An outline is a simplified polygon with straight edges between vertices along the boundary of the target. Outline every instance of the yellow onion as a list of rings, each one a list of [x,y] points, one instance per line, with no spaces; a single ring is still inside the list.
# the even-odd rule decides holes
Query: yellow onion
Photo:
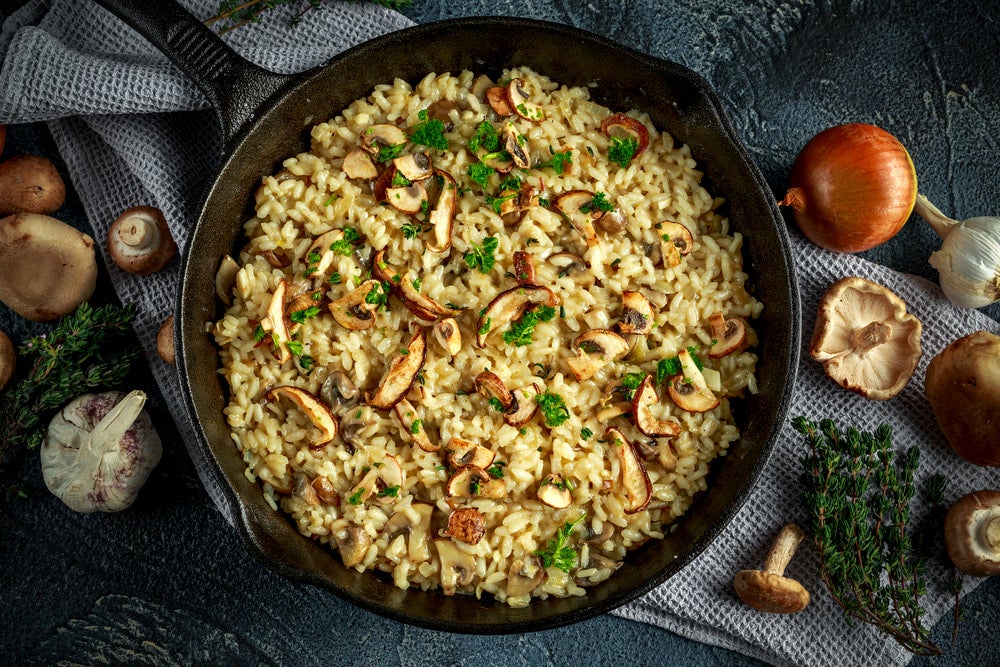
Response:
[[[865,124],[846,124],[827,129],[813,137],[802,150],[792,167],[789,190],[779,205],[792,207],[795,222],[804,235],[817,245],[833,251],[849,253],[860,252],[884,243],[899,232],[912,212],[917,192],[917,180],[913,163],[906,149],[893,135],[878,127]]]

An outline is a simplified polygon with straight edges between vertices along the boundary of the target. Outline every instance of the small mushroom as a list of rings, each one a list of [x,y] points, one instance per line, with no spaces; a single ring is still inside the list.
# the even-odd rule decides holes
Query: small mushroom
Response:
[[[340,436],[347,446],[348,453],[353,453],[364,445],[364,441],[360,437],[359,433],[371,424],[371,415],[368,406],[360,406],[349,410],[340,419],[338,428]]]
[[[526,150],[526,140],[524,136],[518,132],[513,122],[509,121],[504,124],[502,132],[502,144],[507,152],[510,154],[515,166],[525,170],[531,167],[530,158]]]
[[[609,234],[619,234],[626,229],[627,223],[625,218],[621,211],[616,209],[605,213],[598,218],[595,223],[598,228]]]
[[[16,351],[12,341],[5,332],[0,331],[0,389],[2,389],[10,380],[14,373],[16,366]]]
[[[637,158],[647,149],[650,141],[648,129],[642,122],[623,113],[607,116],[601,123],[601,131],[609,137],[631,136],[637,143],[637,147],[631,159]]]
[[[473,80],[470,91],[471,95],[481,100],[486,100],[487,90],[495,85],[491,78],[485,74],[481,74],[476,76]]]
[[[659,404],[659,399],[654,386],[653,377],[647,374],[643,379],[633,395],[632,404],[632,412],[636,426],[643,434],[652,437],[671,437],[679,435],[681,431],[681,425],[676,420],[659,420],[653,415],[651,407]]]
[[[517,410],[518,405],[512,394],[506,387],[501,379],[495,374],[490,371],[483,371],[477,375],[474,381],[475,386],[478,392],[483,395],[497,400],[500,404],[504,413],[508,413]]]
[[[820,301],[816,323],[810,345],[810,354],[814,360],[822,363],[825,373],[842,387],[868,398],[882,400],[894,397],[905,387],[915,370],[921,355],[921,322],[906,310],[906,305],[900,297],[883,286],[858,277],[847,277],[832,284]]]
[[[383,170],[376,178],[370,182],[373,196],[377,204],[389,204],[387,192],[392,185],[395,178],[396,170],[391,164]]]
[[[336,492],[335,488],[326,476],[319,475],[310,483],[316,495],[322,503],[333,506],[339,506],[340,501],[340,497]]]
[[[380,461],[375,462],[362,478],[350,491],[349,503],[358,504],[374,497],[379,504],[392,504],[396,500],[404,479],[402,469],[398,461],[394,456],[386,454]]]
[[[21,213],[0,219],[0,300],[21,316],[36,322],[50,321],[73,312],[79,305],[90,298],[95,289],[98,272],[93,238],[54,218],[39,214]]]
[[[127,209],[112,223],[107,236],[107,248],[112,259],[121,269],[134,274],[147,275],[162,270],[170,261],[176,252],[177,248],[162,212],[157,208],[146,206],[140,206]]]
[[[266,395],[267,400],[276,401],[283,397],[288,398],[304,413],[316,429],[318,433],[309,446],[312,449],[320,449],[336,437],[338,430],[338,424],[328,409],[317,397],[303,389],[288,385],[273,387]]]
[[[495,479],[486,471],[476,466],[467,465],[458,469],[448,480],[446,489],[448,497],[463,498],[483,498],[498,499],[506,496],[506,487],[502,479]]]
[[[224,255],[221,261],[216,275],[215,284],[215,289],[217,297],[227,306],[232,305],[232,290],[238,273],[240,268],[237,262],[229,255]]]
[[[370,126],[363,131],[361,137],[361,144],[370,154],[378,154],[381,148],[397,146],[408,142],[408,137],[404,131],[393,124],[384,123]]]
[[[513,115],[515,111],[508,96],[508,92],[506,87],[496,86],[492,86],[485,91],[486,100],[489,105],[498,116],[504,117]]]
[[[369,405],[377,409],[386,410],[392,407],[402,399],[413,383],[417,374],[423,366],[426,353],[426,340],[423,328],[418,326],[412,336],[405,349],[395,356],[390,363],[375,392],[366,397]]]
[[[390,542],[394,540],[401,535],[408,535],[408,557],[412,563],[421,563],[430,559],[429,541],[433,506],[426,503],[414,502],[407,508],[395,511],[383,527],[382,531]]]
[[[434,169],[434,175],[441,180],[441,190],[436,203],[430,213],[428,218],[433,234],[433,241],[425,244],[428,250],[437,253],[444,253],[450,248],[457,204],[458,190],[457,183],[450,173],[440,169]]]
[[[476,443],[456,437],[451,439],[446,449],[450,465],[457,469],[467,466],[472,466],[484,470],[491,466],[497,453],[490,449],[481,446]]]
[[[673,267],[679,265],[681,261],[681,257],[690,254],[693,248],[693,236],[686,226],[676,222],[664,221],[658,224],[661,238],[661,254],[664,267]]]
[[[535,401],[535,397],[539,392],[538,386],[534,384],[530,384],[512,391],[512,395],[517,407],[513,411],[504,414],[504,419],[507,424],[516,428],[521,428],[531,420],[538,410],[538,406]]]
[[[454,100],[446,98],[442,98],[430,104],[426,110],[428,119],[441,121],[444,127],[444,132],[450,132],[454,127],[451,118],[451,111],[460,110],[463,108]]]
[[[539,500],[552,507],[558,509],[563,509],[569,506],[572,501],[572,492],[561,474],[553,473],[543,478],[538,487],[536,495]]]
[[[739,350],[745,345],[746,337],[746,326],[739,318],[725,318],[721,312],[716,312],[709,319],[713,342],[708,355],[713,358],[720,358]]]
[[[652,498],[652,485],[643,463],[632,444],[618,429],[610,428],[605,431],[605,438],[611,445],[619,462],[621,481],[625,491],[628,502],[624,508],[625,514],[633,514],[647,508]]]
[[[475,578],[476,564],[473,556],[460,548],[456,543],[449,539],[435,539],[434,543],[440,562],[440,579],[443,593],[447,596],[453,596],[458,589],[469,586]]]
[[[766,560],[764,570],[741,570],[734,576],[734,589],[743,602],[761,611],[776,613],[797,613],[805,609],[811,599],[808,591],[796,580],[783,576],[784,571],[792,557],[797,547],[804,537],[804,533],[796,526],[789,524],[782,529]]]
[[[352,380],[342,371],[336,370],[328,373],[320,388],[320,398],[330,406],[340,406],[353,407],[357,402],[360,396],[360,392]]]
[[[49,214],[55,212],[64,204],[66,194],[65,184],[54,164],[45,157],[33,155],[18,155],[0,162],[0,217],[17,213]],[[6,127],[0,124],[0,149],[2,147]]]
[[[600,244],[593,224],[595,218],[591,211],[587,210],[595,195],[592,191],[580,190],[571,190],[560,195],[554,202],[557,209],[561,212],[583,239],[589,249]]]
[[[281,279],[276,287],[268,306],[267,314],[260,324],[263,330],[271,333],[274,354],[278,361],[283,364],[291,358],[291,351],[288,345],[290,339],[288,323],[285,317],[285,298],[287,290],[287,283],[285,279]]]
[[[310,505],[319,505],[321,501],[315,489],[304,474],[300,473],[293,473],[293,485],[292,494]]]
[[[456,509],[449,515],[447,527],[441,534],[474,546],[480,542],[485,535],[485,520],[483,514],[475,508],[464,507]]]
[[[496,296],[488,305],[481,314],[477,323],[477,344],[480,348],[485,347],[485,343],[490,332],[501,330],[510,323],[520,318],[530,308],[543,304],[553,307],[559,305],[559,298],[553,291],[546,287],[538,285],[521,285],[507,290]]]
[[[345,233],[343,229],[337,228],[326,232],[315,238],[305,253],[307,268],[304,275],[312,279],[314,287],[324,289],[328,287],[328,282],[337,254],[333,249],[334,244],[345,239]]]
[[[390,205],[400,211],[411,215],[419,213],[428,205],[428,196],[424,186],[419,180],[405,186],[389,187],[386,191],[386,199]]]
[[[536,272],[534,262],[531,254],[524,251],[515,251],[513,254],[513,266],[515,279],[519,285],[531,285],[536,284]]]
[[[668,385],[668,393],[675,404],[682,409],[691,412],[703,412],[713,409],[719,405],[719,400],[708,386],[702,373],[695,363],[688,349],[684,349],[677,355],[681,365],[682,373],[671,378]]]
[[[267,250],[261,254],[270,266],[274,268],[284,268],[290,265],[291,261],[287,254],[282,251],[274,250]]]
[[[453,357],[461,351],[462,341],[461,332],[455,319],[448,317],[436,323],[432,330],[435,339],[443,350]]]
[[[653,322],[653,308],[651,303],[641,292],[630,290],[622,290],[622,312],[618,327],[619,332],[623,334],[639,334],[644,335],[652,332]]]
[[[335,541],[345,567],[354,567],[360,564],[364,559],[366,554],[372,543],[371,537],[360,525],[351,525],[334,536]]]
[[[407,399],[404,398],[399,400],[394,406],[394,410],[402,425],[405,432],[413,442],[417,444],[422,450],[430,452],[437,451],[438,447],[430,442],[423,424],[415,408]]]
[[[950,507],[945,520],[945,543],[949,556],[957,569],[968,574],[976,576],[989,576],[1000,575],[1000,491],[990,490],[981,490],[963,496]]]
[[[392,164],[396,168],[397,172],[411,182],[421,181],[431,177],[434,172],[429,153],[425,151],[408,154],[393,159]]]
[[[512,78],[507,87],[507,97],[514,112],[523,119],[533,122],[539,122],[545,119],[545,114],[541,107],[529,101],[527,92],[524,87],[524,81],[519,78]]]
[[[509,597],[516,597],[528,595],[542,583],[547,575],[546,571],[535,556],[528,556],[525,560],[517,559],[513,561],[508,571],[506,592]]]
[[[368,151],[358,146],[351,149],[344,158],[342,169],[348,178],[355,179],[371,180],[378,176],[378,170]]]
[[[374,326],[378,307],[377,303],[370,303],[368,298],[371,291],[384,289],[382,283],[377,280],[367,280],[346,295],[328,305],[328,309],[336,322],[347,329],[354,330],[366,330]]]
[[[606,365],[619,358],[628,352],[629,346],[628,341],[620,335],[608,329],[594,329],[586,332],[574,339],[572,347],[578,356],[567,359],[567,364],[575,378],[580,382],[590,378]]]
[[[171,365],[175,365],[174,334],[174,318],[171,314],[162,324],[158,331],[157,340],[157,351],[162,360]]]
[[[404,272],[389,264],[385,258],[386,249],[377,252],[372,261],[372,270],[373,276],[384,283],[389,285],[390,291],[403,301],[404,306],[420,319],[430,322],[435,322],[445,317],[452,317],[459,314],[459,310],[439,304],[428,296],[419,292],[413,285],[413,278],[408,272]]]

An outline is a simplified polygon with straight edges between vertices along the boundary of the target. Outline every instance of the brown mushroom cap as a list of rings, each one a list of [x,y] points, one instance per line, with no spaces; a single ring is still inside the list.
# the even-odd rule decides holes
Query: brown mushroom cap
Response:
[[[961,498],[952,505],[947,513],[945,525],[945,542],[948,553],[956,568],[968,574],[979,576],[991,576],[1000,574],[1000,491],[983,490],[971,493]]]
[[[796,613],[803,610],[809,604],[810,596],[807,590],[796,580],[783,576],[784,571],[799,544],[805,536],[802,530],[793,525],[786,525],[782,529],[769,554],[763,571],[755,570],[741,570],[734,576],[734,588],[738,596],[747,604],[759,610],[774,613]]]
[[[10,380],[15,370],[16,362],[16,353],[15,348],[11,340],[4,331],[0,331],[0,389],[2,389]]]
[[[170,261],[176,252],[177,248],[162,212],[158,208],[147,206],[138,206],[126,210],[112,223],[107,239],[107,249],[115,264],[129,273],[147,275],[163,269]]]
[[[831,285],[821,300],[810,347],[810,355],[817,361],[821,362],[827,375],[844,388],[869,398],[880,400],[892,398],[900,392],[912,376],[921,355],[921,324],[913,315],[906,313],[906,305],[900,297],[883,286],[858,277],[847,277]]]
[[[171,314],[163,323],[158,331],[157,340],[157,350],[160,357],[167,363],[173,365],[175,362],[174,337],[174,318]]]
[[[45,215],[24,213],[12,215],[0,220],[0,300],[20,315],[32,321],[50,321],[73,312],[78,305],[90,298],[95,289],[98,270],[94,250],[94,242],[91,237],[56,219]]]

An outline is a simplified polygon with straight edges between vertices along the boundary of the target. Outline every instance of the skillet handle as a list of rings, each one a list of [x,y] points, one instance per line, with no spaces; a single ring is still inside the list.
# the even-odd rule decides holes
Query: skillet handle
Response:
[[[98,4],[119,17],[163,53],[189,77],[206,96],[219,115],[227,148],[244,127],[263,109],[267,101],[293,78],[266,70],[248,61],[227,45],[210,29],[174,0],[93,0]]]

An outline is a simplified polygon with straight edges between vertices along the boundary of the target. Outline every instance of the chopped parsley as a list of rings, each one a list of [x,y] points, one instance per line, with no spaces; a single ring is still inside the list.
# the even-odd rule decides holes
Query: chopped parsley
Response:
[[[631,401],[637,389],[645,377],[645,374],[641,373],[629,373],[624,376],[621,381],[620,388],[621,392],[625,399]]]
[[[470,152],[476,154],[482,149],[489,153],[494,153],[500,150],[500,139],[497,130],[489,120],[483,120],[476,128],[467,145]]]
[[[447,150],[448,146],[448,140],[444,135],[444,125],[442,121],[437,119],[428,119],[426,110],[421,110],[418,114],[419,122],[415,125],[409,135],[411,142],[440,150]]]
[[[489,178],[495,173],[495,169],[481,162],[477,162],[469,165],[467,172],[468,177],[483,188],[487,188]]]
[[[501,208],[504,203],[513,199],[519,196],[517,192],[507,194],[503,194],[495,197],[489,196],[484,197],[485,203],[499,215],[501,214]]]
[[[535,309],[529,311],[524,314],[521,319],[511,324],[510,328],[502,334],[505,342],[519,347],[530,344],[533,340],[533,335],[535,327],[539,321],[549,321],[554,317],[556,312],[553,307],[542,305]]]
[[[393,486],[389,486],[378,492],[378,497],[388,497],[397,498],[400,488],[397,484]]]
[[[397,171],[393,176],[391,183],[391,186],[396,187],[407,187],[413,183],[408,179],[401,173]]]
[[[674,376],[682,373],[681,363],[678,356],[673,356],[659,361],[657,365],[657,373],[656,380],[659,385],[665,378]],[[703,363],[696,353],[698,348],[694,345],[687,348],[695,365],[699,370],[703,369]]]
[[[495,264],[495,259],[494,254],[498,246],[498,239],[492,235],[484,239],[482,245],[473,244],[469,252],[465,253],[464,258],[467,265],[470,269],[477,269],[484,274],[489,274],[492,270]]]
[[[289,316],[289,320],[294,323],[301,324],[307,319],[308,319],[318,316],[320,312],[319,306],[313,306],[292,312]]]
[[[422,424],[422,420],[418,419],[414,419],[411,423],[410,428],[410,433],[415,435],[419,433],[421,429]]]
[[[485,322],[478,331],[478,335],[484,335],[488,334],[491,328],[491,318],[487,318]]]
[[[611,138],[608,149],[608,159],[623,168],[627,167],[635,155],[638,148],[638,140],[631,136],[623,137],[615,136]]]
[[[562,424],[569,418],[570,414],[564,400],[560,395],[546,391],[545,393],[538,394],[534,397],[536,403],[542,411],[544,419],[547,425],[551,427],[556,427]]]
[[[577,559],[577,551],[565,543],[586,515],[584,514],[571,523],[567,522],[558,530],[555,537],[547,542],[546,549],[533,552],[541,559],[543,566],[547,568],[554,566],[568,574],[575,568]]]
[[[522,184],[521,180],[515,176],[508,176],[498,185],[497,193],[515,191],[516,192],[520,191]]]
[[[328,207],[337,199],[339,195],[335,194],[331,194],[325,201],[323,205],[324,207]]]
[[[567,165],[573,164],[572,157],[572,152],[568,150],[561,152],[553,152],[550,146],[551,159],[547,161],[534,165],[534,169],[552,168],[557,175],[562,175]]]
[[[406,145],[405,143],[388,146],[380,146],[378,153],[375,158],[376,161],[381,163],[388,162],[398,157],[402,152]]]
[[[330,277],[328,282],[334,285],[341,284],[342,280],[342,275],[338,272],[333,272]]]
[[[377,310],[380,309],[388,310],[388,297],[390,289],[389,283],[385,283],[379,282],[371,288],[365,297],[365,303],[375,305]]]
[[[470,481],[469,488],[472,495],[475,496],[479,495],[481,487],[481,481],[478,479],[474,479]]]
[[[419,292],[421,288],[422,284],[422,283],[421,279],[417,278],[411,281],[411,283],[414,289],[415,290]]]
[[[289,349],[294,355],[299,356],[303,355],[303,345],[301,341],[290,340],[286,342]]]
[[[298,362],[301,368],[307,372],[309,372],[316,363],[312,357],[308,355],[302,355],[298,357]]]
[[[489,468],[487,472],[495,479],[502,479],[504,476],[504,472],[503,467],[507,464],[501,461],[497,461]]]
[[[367,490],[364,488],[360,488],[350,496],[348,500],[349,504],[354,505],[359,505],[363,502],[362,497]]]
[[[585,427],[581,429],[581,437],[585,440],[589,440],[594,434],[590,428]]]
[[[267,334],[262,325],[258,324],[254,330],[254,339],[255,343],[260,343],[266,338]]]
[[[314,301],[321,301],[323,297],[323,293],[321,290],[317,290],[311,294],[310,298]]]
[[[579,208],[580,212],[588,213],[594,211],[608,212],[613,211],[615,207],[607,198],[606,194],[602,192],[597,192],[591,201]]]
[[[360,242],[360,235],[353,227],[346,227],[342,229],[343,234],[342,238],[334,242],[330,246],[330,250],[342,256],[350,256],[354,250],[354,246]]]
[[[488,402],[490,407],[495,410],[499,412],[506,412],[502,403],[499,399],[495,397],[491,397]]]
[[[413,239],[420,235],[423,231],[423,226],[419,223],[408,222],[403,224],[401,228],[404,238],[409,239]]]

